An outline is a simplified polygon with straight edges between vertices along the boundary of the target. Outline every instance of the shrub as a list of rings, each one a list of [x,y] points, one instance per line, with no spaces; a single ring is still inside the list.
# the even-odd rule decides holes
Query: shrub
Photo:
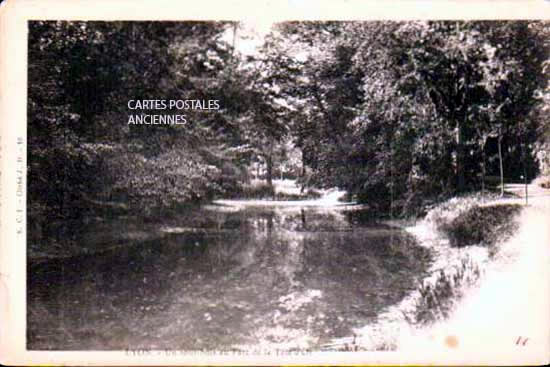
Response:
[[[495,244],[497,240],[505,238],[511,234],[516,228],[516,224],[513,219],[516,214],[520,211],[521,206],[517,204],[499,204],[501,205],[481,206],[476,205],[460,214],[450,222],[440,224],[439,229],[445,233],[449,240],[451,246],[457,247],[461,247],[480,244],[488,246]]]
[[[234,195],[238,194],[240,197],[250,199],[256,199],[273,198],[275,194],[274,188],[266,183],[256,183],[249,185],[242,185],[238,191],[238,193],[230,193]]]

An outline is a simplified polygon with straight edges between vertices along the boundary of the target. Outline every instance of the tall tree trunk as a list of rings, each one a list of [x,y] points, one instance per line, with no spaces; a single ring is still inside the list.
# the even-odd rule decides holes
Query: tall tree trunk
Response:
[[[486,167],[486,163],[485,144],[485,139],[482,148],[482,178],[481,182],[482,190],[482,200],[484,200],[485,191],[485,187]]]
[[[267,174],[266,178],[267,184],[271,187],[273,187],[272,177],[273,171],[273,164],[271,155],[268,155],[266,158]]]
[[[523,164],[523,179],[525,183],[525,205],[528,205],[529,203],[529,194],[527,180],[527,170],[525,166],[525,161]]]
[[[525,186],[525,205],[529,205],[529,193],[527,189],[527,150],[524,143],[521,146],[521,152],[523,164],[523,182]]]
[[[501,198],[503,195],[504,197],[504,185],[503,170],[503,166],[502,147],[502,137],[500,132],[499,130],[498,145],[498,154],[499,158],[500,174]]]
[[[300,193],[303,193],[305,189],[306,184],[305,179],[306,174],[306,170],[305,155],[304,148],[302,148],[301,151],[301,165],[302,163],[301,171],[301,175],[302,183]]]
[[[457,142],[457,188],[459,192],[463,192],[465,187],[464,166],[464,159],[465,161],[464,152],[464,148],[463,127],[464,123],[462,121],[458,121],[457,124],[457,138],[456,136]]]
[[[457,121],[457,165],[458,187],[458,191],[460,192],[464,191],[465,187],[465,160],[464,137],[464,129],[466,125],[468,116],[468,110],[466,106],[468,86],[469,84],[468,72],[464,72],[464,90],[462,98],[462,119],[459,117]],[[457,33],[460,33],[460,22],[456,22],[456,29]],[[468,62],[467,54],[463,54],[465,61]],[[459,83],[456,83],[457,93],[459,89]]]
[[[266,166],[267,170],[266,174],[267,174],[266,180],[268,185],[273,192],[274,192],[273,187],[273,143],[269,143],[269,150],[267,154],[266,155]]]

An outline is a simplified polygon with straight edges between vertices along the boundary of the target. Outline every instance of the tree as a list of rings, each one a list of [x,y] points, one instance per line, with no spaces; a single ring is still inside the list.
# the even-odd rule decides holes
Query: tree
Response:
[[[127,105],[130,99],[218,99],[218,91],[224,88],[226,67],[232,52],[220,36],[230,24],[219,22],[194,22],[174,23],[152,22],[30,22],[29,43],[29,182],[30,216],[41,219],[46,211],[51,219],[81,218],[99,202],[122,199],[137,207],[166,205],[168,201],[199,200],[220,189],[217,180],[223,162],[213,153],[221,150],[219,132],[232,130],[222,111],[208,113],[188,112],[188,119],[193,122],[187,126],[165,126],[155,129],[145,126],[127,124],[129,111]],[[164,177],[158,174],[160,167],[167,173]]]
[[[534,92],[542,79],[540,50],[542,39],[534,35],[528,22],[328,22],[324,23],[291,23],[285,26],[285,34],[313,47],[312,56],[302,69],[305,81],[301,97],[309,102],[308,114],[317,122],[313,143],[324,148],[316,150],[310,164],[318,183],[341,186],[351,192],[361,193],[360,198],[372,204],[378,201],[386,209],[392,192],[414,207],[418,199],[466,190],[477,182],[473,179],[480,170],[483,179],[487,139],[501,132],[507,144],[521,135],[531,142],[535,128],[528,116],[534,105]],[[506,146],[507,160],[519,161],[509,151],[513,146]]]

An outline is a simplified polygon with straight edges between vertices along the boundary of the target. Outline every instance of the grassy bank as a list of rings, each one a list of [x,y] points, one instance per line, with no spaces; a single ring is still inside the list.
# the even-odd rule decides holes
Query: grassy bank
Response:
[[[453,198],[432,207],[424,218],[407,229],[414,235],[417,241],[431,251],[432,262],[426,276],[418,284],[400,303],[390,307],[378,317],[378,321],[355,330],[355,337],[345,341],[342,348],[352,347],[356,350],[395,350],[410,342],[410,338],[430,325],[449,318],[465,295],[470,289],[479,285],[485,275],[485,268],[493,260],[492,255],[498,253],[499,247],[517,229],[516,218],[522,206],[504,204],[497,195],[470,194],[465,196]]]
[[[424,324],[446,318],[463,295],[466,290],[476,284],[483,275],[483,262],[477,257],[472,256],[474,251],[481,252],[486,249],[487,262],[498,252],[500,244],[507,240],[519,228],[516,219],[522,208],[522,205],[502,203],[492,197],[483,197],[479,195],[473,195],[461,198],[453,198],[430,211],[425,219],[425,223],[438,234],[439,239],[447,244],[447,251],[459,251],[460,257],[458,261],[451,265],[436,270],[429,280],[419,285],[418,291],[420,295],[416,303],[415,311],[411,318],[415,323]]]

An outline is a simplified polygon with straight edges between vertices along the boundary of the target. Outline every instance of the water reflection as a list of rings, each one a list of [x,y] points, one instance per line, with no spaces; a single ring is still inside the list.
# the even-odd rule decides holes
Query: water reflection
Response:
[[[95,349],[162,348],[190,350],[206,349],[293,348],[317,348],[335,338],[349,336],[354,328],[373,322],[383,309],[400,301],[425,271],[429,258],[425,249],[416,245],[406,233],[398,229],[365,221],[356,213],[324,208],[243,208],[239,210],[213,206],[197,210],[193,215],[201,219],[199,226],[176,217],[157,225],[157,238],[94,256],[84,256],[29,267],[28,349]],[[88,228],[91,234],[99,228]]]

